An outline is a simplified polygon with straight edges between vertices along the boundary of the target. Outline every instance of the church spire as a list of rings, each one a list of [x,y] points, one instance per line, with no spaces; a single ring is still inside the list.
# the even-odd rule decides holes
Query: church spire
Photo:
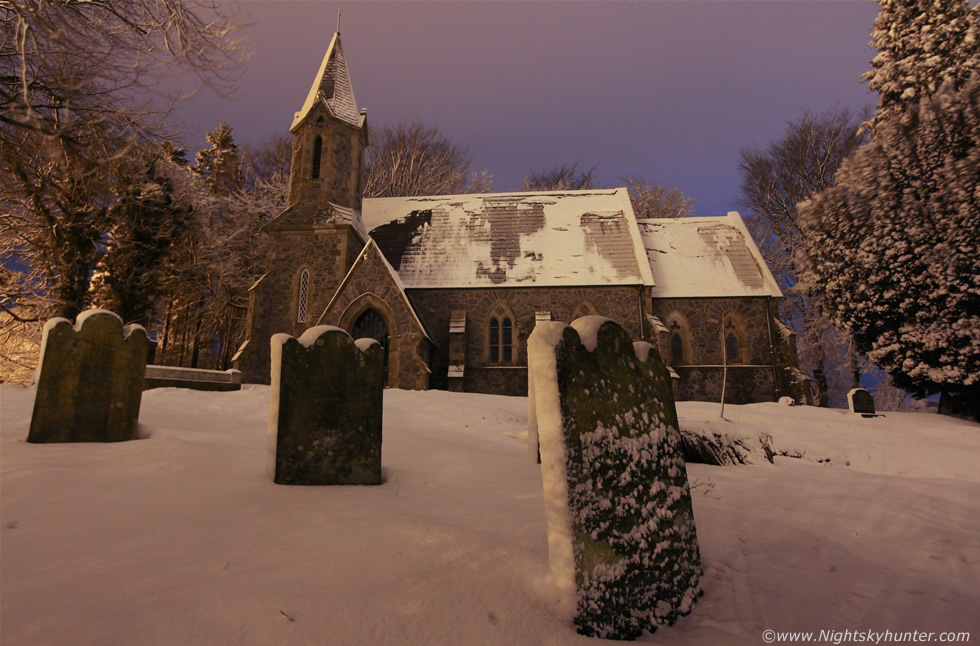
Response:
[[[326,105],[330,114],[336,118],[355,127],[361,127],[363,117],[358,110],[350,81],[348,70],[341,46],[339,27],[339,12],[338,14],[338,30],[334,35],[327,50],[311,88],[301,110],[295,114],[290,130],[293,133],[305,119],[316,104],[321,101]]]

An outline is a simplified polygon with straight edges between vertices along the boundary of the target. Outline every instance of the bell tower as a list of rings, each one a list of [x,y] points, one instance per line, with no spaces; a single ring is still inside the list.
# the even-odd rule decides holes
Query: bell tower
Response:
[[[251,383],[269,383],[270,337],[279,332],[297,337],[317,322],[368,240],[361,218],[364,152],[368,145],[367,110],[359,110],[356,104],[338,31],[333,37],[302,107],[294,116],[290,129],[293,141],[287,208],[264,227],[269,243],[266,265],[267,273],[250,288],[245,340],[234,359],[234,366],[243,372],[243,381]]]
[[[290,130],[293,136],[293,150],[288,202],[289,207],[305,202],[333,205],[360,213],[364,150],[368,143],[366,110],[358,111],[338,31],[333,37],[302,108],[295,114]]]

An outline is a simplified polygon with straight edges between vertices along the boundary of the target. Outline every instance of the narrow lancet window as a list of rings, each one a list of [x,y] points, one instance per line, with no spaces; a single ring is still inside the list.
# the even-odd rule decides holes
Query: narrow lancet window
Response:
[[[498,318],[491,318],[489,324],[489,359],[490,363],[498,363],[500,360],[500,330]]]
[[[322,139],[320,136],[316,136],[314,140],[313,148],[312,171],[312,178],[317,180],[320,176],[322,152]]]
[[[308,303],[309,291],[309,271],[304,269],[300,276],[298,287],[297,316],[297,321],[301,323],[307,322]]]

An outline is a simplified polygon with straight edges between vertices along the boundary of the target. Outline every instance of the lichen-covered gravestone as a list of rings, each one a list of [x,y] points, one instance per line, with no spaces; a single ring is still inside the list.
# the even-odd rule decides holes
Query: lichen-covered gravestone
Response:
[[[529,376],[533,381],[534,410],[539,438],[552,574],[568,605],[575,605],[575,624],[581,634],[614,639],[631,639],[687,614],[700,594],[700,556],[669,374],[655,349],[646,342],[633,343],[621,326],[601,316],[580,317],[570,327],[558,322],[539,323],[528,340]]]
[[[269,432],[269,462],[274,481],[279,484],[312,485],[381,484],[382,409],[384,382],[384,350],[374,339],[353,339],[342,329],[330,326],[318,326],[309,329],[298,339],[286,334],[275,334],[271,340],[272,361]]]
[[[37,388],[28,439],[32,443],[78,442],[110,442],[136,439],[136,435],[149,343],[144,329],[137,325],[124,326],[118,315],[104,310],[88,310],[77,317],[75,325],[65,318],[50,319],[44,326],[38,367]]]

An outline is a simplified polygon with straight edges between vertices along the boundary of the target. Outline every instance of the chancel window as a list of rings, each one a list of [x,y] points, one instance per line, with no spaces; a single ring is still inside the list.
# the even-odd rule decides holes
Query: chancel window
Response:
[[[310,277],[309,271],[304,269],[300,275],[298,287],[297,314],[297,321],[301,323],[307,322],[308,314],[309,285]]]
[[[317,180],[320,176],[321,163],[322,155],[322,139],[320,136],[316,136],[314,140],[313,147],[312,170],[312,178]]]

